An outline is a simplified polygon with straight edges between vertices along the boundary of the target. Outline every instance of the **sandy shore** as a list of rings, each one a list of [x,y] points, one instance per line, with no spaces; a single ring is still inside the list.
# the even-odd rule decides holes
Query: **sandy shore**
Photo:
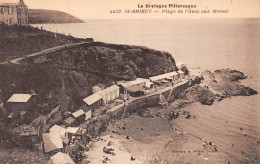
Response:
[[[144,118],[136,115],[132,115],[125,119],[109,125],[107,130],[102,137],[102,141],[93,142],[93,146],[91,151],[87,153],[89,162],[95,164],[102,163],[104,156],[110,159],[109,163],[115,164],[142,163],[148,164],[149,163],[184,164],[214,164],[218,163],[222,164],[233,163],[259,163],[259,158],[260,146],[257,142],[260,136],[259,130],[259,126],[250,119],[242,119],[249,113],[229,113],[224,109],[215,111],[214,108],[229,105],[224,103],[228,103],[228,99],[225,100],[212,106],[203,106],[197,102],[181,109],[181,116],[174,120],[170,121],[163,118]],[[111,147],[116,151],[114,156],[103,153],[103,149],[110,140],[114,143]],[[185,119],[186,115],[182,115],[183,111],[188,111],[191,115],[191,119]],[[204,141],[212,141],[215,146],[203,146]],[[138,158],[134,161],[131,161],[131,156]],[[158,107],[151,110],[162,111]],[[125,139],[127,135],[131,137],[131,140]],[[254,113],[256,118],[259,117],[259,113]],[[110,134],[114,134],[114,138],[110,138]]]
[[[123,136],[116,135],[115,134],[111,136],[111,135],[102,136],[100,140],[96,141],[93,142],[92,146],[91,151],[84,153],[88,156],[87,159],[88,160],[90,164],[100,164],[104,163],[103,161],[107,156],[108,160],[106,163],[111,164],[139,164],[144,163],[138,159],[132,160],[131,159],[131,153],[130,153],[122,146],[121,142],[126,141],[125,137]],[[104,147],[114,149],[113,153],[115,154],[113,155],[104,153],[103,150]],[[112,143],[109,147],[108,145],[109,141],[111,143]]]

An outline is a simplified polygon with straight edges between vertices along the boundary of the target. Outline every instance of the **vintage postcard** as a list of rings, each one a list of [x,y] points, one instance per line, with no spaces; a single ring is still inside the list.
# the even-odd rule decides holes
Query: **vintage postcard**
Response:
[[[260,77],[260,1],[254,0],[94,0],[0,0],[0,164],[260,164]]]

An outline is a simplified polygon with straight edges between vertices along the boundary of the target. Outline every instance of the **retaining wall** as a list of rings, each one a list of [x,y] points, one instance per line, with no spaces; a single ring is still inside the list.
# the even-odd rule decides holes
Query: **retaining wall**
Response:
[[[149,96],[141,97],[138,98],[128,102],[127,104],[121,104],[111,109],[105,114],[97,118],[93,119],[88,123],[87,128],[87,133],[92,136],[96,136],[100,133],[105,131],[107,128],[108,124],[112,121],[121,119],[126,117],[134,113],[139,109],[144,108],[146,108],[158,105],[159,99],[160,94],[162,94],[166,97],[168,97],[170,92],[171,92],[171,88],[165,90]],[[178,85],[176,85],[171,95],[170,102],[171,102],[177,97],[185,90],[192,85],[187,82],[185,82]]]

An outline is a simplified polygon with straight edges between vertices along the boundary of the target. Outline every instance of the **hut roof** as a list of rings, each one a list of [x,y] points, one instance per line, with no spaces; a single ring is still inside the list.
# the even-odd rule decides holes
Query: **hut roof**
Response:
[[[128,91],[128,92],[132,92],[132,93],[140,91],[144,90],[142,89],[144,88],[136,85],[131,85],[133,86],[127,87],[124,89]]]
[[[60,126],[56,125],[53,126],[49,129],[50,133],[59,134],[60,136],[64,136],[66,132],[66,129]]]
[[[17,103],[15,102],[20,103],[25,103],[29,101],[29,99],[33,96],[30,94],[13,94],[8,100],[7,102],[10,102]]]
[[[76,120],[72,117],[68,117],[68,118],[64,120],[65,123],[70,125],[71,124]]]
[[[44,150],[46,153],[57,149],[63,148],[63,145],[62,140],[58,134],[50,133],[42,133],[42,138],[44,146]]]
[[[86,104],[91,105],[100,100],[101,98],[102,100],[102,96],[100,94],[96,93],[94,94],[93,94],[82,100],[86,103]]]
[[[151,81],[155,81],[162,80],[167,78],[171,78],[176,75],[177,75],[179,74],[175,71],[173,72],[172,72],[164,74],[151,77],[150,78]]]
[[[74,162],[69,155],[61,152],[59,152],[57,153],[50,158],[49,163],[54,164],[75,164]]]
[[[73,113],[72,112],[72,116],[75,118],[77,118],[85,114],[85,112],[81,109],[77,111]]]
[[[137,79],[133,81],[123,82],[119,82],[119,85],[123,86],[124,88],[135,85],[143,83],[145,83],[145,80],[141,78],[137,78]]]
[[[114,91],[119,90],[119,87],[116,85],[114,85],[110,87],[103,90],[97,93],[100,94],[102,96],[103,96]]]

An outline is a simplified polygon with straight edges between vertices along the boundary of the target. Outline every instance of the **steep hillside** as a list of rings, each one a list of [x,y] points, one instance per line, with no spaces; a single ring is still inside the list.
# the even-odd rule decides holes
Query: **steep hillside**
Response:
[[[29,9],[29,24],[38,24],[55,23],[83,23],[83,21],[67,13],[59,11],[53,10],[34,9]]]
[[[0,63],[4,61],[6,61],[20,57],[49,48],[53,47],[70,43],[76,43],[82,41],[84,41],[84,39],[80,39],[69,36],[66,36],[61,34],[57,34],[50,32],[42,30],[28,26],[19,26],[15,25],[11,26],[1,25],[0,23]]]
[[[91,88],[98,83],[102,83],[109,86],[118,81],[123,80],[132,80],[138,77],[149,78],[147,77],[171,71],[176,70],[175,61],[169,53],[157,51],[149,48],[136,46],[118,45],[95,42],[90,43],[85,43],[79,46],[56,51],[55,52],[25,59],[20,65],[14,64],[4,64],[0,65],[0,77],[4,79],[0,79],[0,95],[2,98],[0,102],[7,100],[12,93],[26,93],[35,92],[41,95],[43,101],[38,105],[41,106],[47,104],[46,112],[50,112],[50,106],[61,104],[64,111],[73,111],[81,106],[82,99],[91,94]],[[33,59],[42,59],[42,61],[35,63]]]

